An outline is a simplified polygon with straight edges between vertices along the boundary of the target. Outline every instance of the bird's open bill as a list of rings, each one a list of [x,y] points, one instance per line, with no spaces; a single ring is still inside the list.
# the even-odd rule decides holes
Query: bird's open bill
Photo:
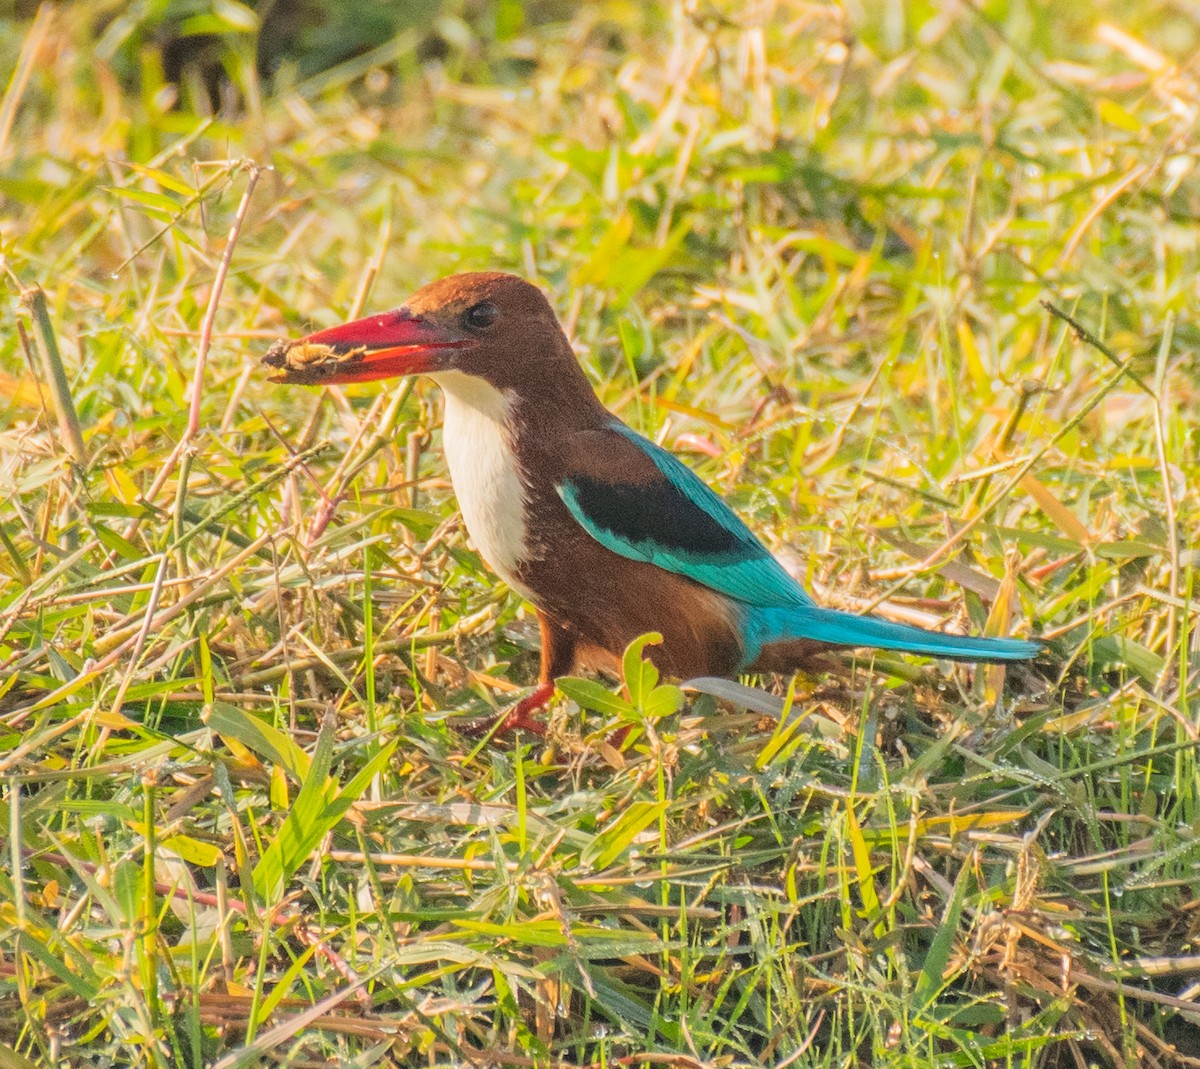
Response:
[[[293,342],[281,341],[274,344],[263,358],[263,363],[281,371],[270,378],[279,383],[325,385],[364,382],[405,375],[435,372],[443,368],[446,356],[455,351],[474,347],[479,343],[469,335],[430,324],[420,317],[401,310],[371,316],[321,331]]]

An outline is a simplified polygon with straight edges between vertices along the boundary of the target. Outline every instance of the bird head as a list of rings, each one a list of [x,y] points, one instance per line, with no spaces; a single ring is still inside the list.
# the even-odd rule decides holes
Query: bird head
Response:
[[[262,361],[279,372],[270,378],[281,383],[324,384],[356,383],[414,374],[440,375],[451,371],[481,378],[500,389],[537,377],[546,363],[566,356],[572,368],[578,366],[551,307],[539,289],[517,276],[494,271],[453,275],[421,288],[400,308],[317,332],[297,341],[275,343]]]

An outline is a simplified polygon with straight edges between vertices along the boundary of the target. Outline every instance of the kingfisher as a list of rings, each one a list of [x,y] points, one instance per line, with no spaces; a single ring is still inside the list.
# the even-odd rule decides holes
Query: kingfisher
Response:
[[[490,568],[536,610],[541,644],[538,684],[504,716],[499,730],[545,731],[536,713],[553,697],[556,679],[580,666],[615,671],[629,642],[650,631],[662,636],[647,654],[663,674],[682,678],[796,671],[829,649],[871,647],[957,661],[1000,663],[1032,659],[1042,647],[1031,640],[961,636],[821,607],[717,494],[677,457],[630,428],[602,405],[542,290],[512,273],[476,272],[449,276],[420,288],[401,308],[316,332],[296,342],[276,342],[263,358],[277,383],[349,384],[417,374],[429,376],[444,393],[443,446],[454,489],[469,536]]]

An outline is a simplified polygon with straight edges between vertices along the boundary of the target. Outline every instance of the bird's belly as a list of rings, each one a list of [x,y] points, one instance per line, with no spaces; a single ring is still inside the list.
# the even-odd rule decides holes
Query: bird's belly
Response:
[[[618,663],[627,644],[644,633],[658,632],[663,641],[646,652],[662,671],[680,678],[734,673],[744,660],[739,616],[731,602],[720,594],[649,563],[619,558],[597,543],[576,526],[573,531],[565,526],[546,539],[554,548],[522,570],[522,576],[537,594],[529,598],[544,612],[570,630],[579,640],[584,661],[602,663],[594,654],[603,653],[609,664]]]
[[[458,382],[467,377],[451,372],[436,376],[447,397],[443,434],[443,446],[459,506],[470,537],[486,562],[510,587],[529,599],[533,596],[517,575],[519,567],[533,553],[528,539],[527,494],[507,428],[508,401],[502,393],[481,380]]]

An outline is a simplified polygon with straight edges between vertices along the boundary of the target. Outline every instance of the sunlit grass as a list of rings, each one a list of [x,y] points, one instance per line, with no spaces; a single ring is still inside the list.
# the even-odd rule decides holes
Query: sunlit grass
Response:
[[[1198,394],[1195,20],[1182,7],[1146,2],[1071,13],[1053,5],[692,6],[443,4],[368,55],[314,75],[295,66],[262,83],[240,7],[226,4],[217,47],[229,85],[217,114],[201,79],[165,83],[150,23],[90,0],[0,28],[7,89],[0,111],[1,254],[0,408],[0,1062],[115,1064],[627,1064],[818,1066],[1200,1066],[1197,1016],[1197,664]],[[455,726],[495,713],[536,677],[536,627],[465,540],[438,447],[438,394],[424,382],[321,392],[270,386],[257,363],[271,341],[392,305],[438,274],[487,267],[520,271],[548,290],[606,404],[690,461],[830,605],[885,609],[915,623],[1047,636],[1054,650],[1037,668],[975,673],[887,657],[835,675],[759,682],[773,694],[682,695],[663,679],[614,694],[595,681],[566,683],[547,746],[478,743]],[[1073,315],[1110,353],[1078,337],[1039,302]]]

